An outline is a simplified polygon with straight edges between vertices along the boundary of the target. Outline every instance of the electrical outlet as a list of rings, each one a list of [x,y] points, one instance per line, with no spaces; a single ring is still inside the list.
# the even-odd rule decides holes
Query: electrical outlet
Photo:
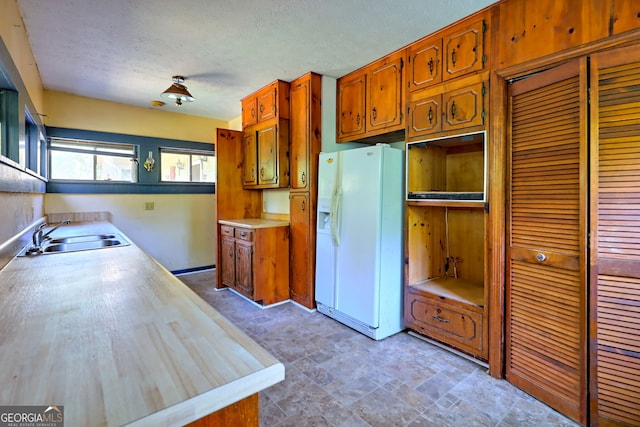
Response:
[[[145,202],[145,210],[153,210],[155,209],[154,202]]]

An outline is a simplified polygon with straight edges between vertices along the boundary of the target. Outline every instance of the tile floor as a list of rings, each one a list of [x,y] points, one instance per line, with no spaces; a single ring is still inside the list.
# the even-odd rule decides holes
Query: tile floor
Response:
[[[497,380],[489,376],[485,369],[465,359],[404,333],[400,333],[380,341],[375,341],[317,312],[309,312],[290,302],[263,310],[229,290],[215,290],[215,270],[178,276],[182,281],[281,361],[285,366],[285,380],[260,393],[260,426],[345,426],[495,426],[508,427],[577,426],[573,422],[503,380]]]

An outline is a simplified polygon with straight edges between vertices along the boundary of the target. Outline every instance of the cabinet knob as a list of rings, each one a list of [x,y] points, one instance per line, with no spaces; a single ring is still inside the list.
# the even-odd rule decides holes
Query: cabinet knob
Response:
[[[305,202],[303,199],[301,203],[301,209],[303,213],[305,210]]]
[[[536,256],[536,260],[539,262],[544,262],[547,258],[547,256],[546,255],[542,253],[538,253]]]
[[[265,170],[264,167],[261,167],[260,172],[260,176],[263,177],[264,177]]]
[[[438,316],[439,315],[433,315],[432,318],[440,322],[447,323],[450,321],[448,320]]]

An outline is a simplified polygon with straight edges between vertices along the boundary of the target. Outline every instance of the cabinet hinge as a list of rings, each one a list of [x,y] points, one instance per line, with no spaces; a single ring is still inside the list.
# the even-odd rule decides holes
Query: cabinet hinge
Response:
[[[482,63],[483,65],[486,64],[486,63],[488,59],[487,55],[483,55],[482,58]]]
[[[486,113],[487,112],[483,109],[481,113],[481,114],[483,125],[485,124]]]
[[[486,23],[486,22],[483,21],[482,28],[482,32],[485,33],[487,31],[488,27]]]
[[[488,214],[489,214],[489,203],[487,202],[485,202],[484,207],[485,213]]]
[[[483,97],[486,95],[486,87],[483,83],[482,90],[481,92]]]
[[[587,89],[587,104],[590,105],[591,103],[591,89],[589,86]]]
[[[400,69],[403,69],[404,65],[404,61],[402,57],[400,60]]]

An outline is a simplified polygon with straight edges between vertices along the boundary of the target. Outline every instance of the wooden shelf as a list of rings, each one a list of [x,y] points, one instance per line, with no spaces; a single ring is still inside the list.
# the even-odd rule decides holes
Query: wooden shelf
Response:
[[[422,281],[408,286],[426,293],[431,294],[436,297],[445,298],[457,301],[479,307],[484,307],[484,287],[482,283],[476,283],[462,279],[458,279],[449,277],[440,277]]]

